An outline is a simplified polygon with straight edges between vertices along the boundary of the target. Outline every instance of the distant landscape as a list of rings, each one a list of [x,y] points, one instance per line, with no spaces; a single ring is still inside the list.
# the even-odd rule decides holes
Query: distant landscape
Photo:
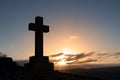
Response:
[[[113,66],[115,67],[111,67],[99,68],[87,69],[79,68],[75,68],[71,69],[61,70],[63,72],[74,74],[80,75],[81,76],[86,76],[95,77],[102,78],[106,80],[120,80],[120,75],[119,77],[120,70],[120,66],[115,66],[117,67]]]

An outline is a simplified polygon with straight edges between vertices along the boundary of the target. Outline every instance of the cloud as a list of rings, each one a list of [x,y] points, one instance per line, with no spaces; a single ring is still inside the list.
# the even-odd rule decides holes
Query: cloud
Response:
[[[76,64],[89,63],[93,62],[102,63],[120,63],[120,51],[116,51],[118,52],[107,52],[103,53],[93,52],[86,53],[72,54],[68,54],[60,53],[49,56],[52,58],[52,62],[56,63],[64,60],[67,64]]]
[[[120,59],[120,52],[116,52],[114,55],[114,57],[118,59],[119,57]]]
[[[70,55],[71,54],[67,55],[65,56],[67,56],[66,61],[76,60],[87,57],[93,55],[93,53],[87,53],[89,54],[81,53],[80,54]]]
[[[51,59],[50,61],[54,63],[56,63],[60,61],[61,61],[61,59],[55,60],[57,59]]]
[[[89,59],[81,61],[77,62],[79,63],[84,63],[93,62],[97,62],[97,60],[95,59]]]
[[[98,53],[97,56],[101,58],[104,57],[113,57],[117,59],[120,58],[120,52],[109,52],[107,53]]]
[[[104,62],[108,63],[106,62],[115,63],[120,63],[120,52],[118,50],[117,52],[113,52],[99,53],[95,53],[97,54],[96,57],[98,61],[99,62],[103,62],[104,64]]]
[[[80,54],[64,54],[64,53],[58,53],[58,54],[51,55],[50,57],[52,57],[51,61],[55,63],[60,62],[62,60],[64,60],[67,64],[75,64],[75,63],[80,63],[79,60],[83,59],[83,58],[86,58],[93,55],[94,53],[93,52],[90,52],[90,53],[80,53]],[[92,62],[92,60],[89,60],[89,63],[91,61]],[[84,61],[84,62],[88,62],[88,61]],[[60,57],[60,56],[63,56],[63,57]],[[83,63],[82,61],[81,63]],[[59,57],[59,58],[58,57]]]
[[[50,55],[50,57],[56,57],[64,54],[62,53],[57,53],[59,54]]]

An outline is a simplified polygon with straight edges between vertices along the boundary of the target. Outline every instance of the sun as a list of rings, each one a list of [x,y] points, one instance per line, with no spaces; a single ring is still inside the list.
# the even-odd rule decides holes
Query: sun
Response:
[[[61,51],[65,54],[75,54],[76,53],[73,49],[67,48],[65,48]]]
[[[65,65],[68,64],[64,61],[60,61],[56,64],[61,65]]]

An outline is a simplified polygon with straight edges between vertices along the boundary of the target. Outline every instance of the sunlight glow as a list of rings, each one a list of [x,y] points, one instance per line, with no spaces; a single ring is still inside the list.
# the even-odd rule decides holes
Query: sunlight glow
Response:
[[[72,50],[74,49],[66,48],[65,48],[61,51],[65,54],[76,54],[76,51]]]
[[[65,61],[61,61],[56,64],[60,65],[66,65],[66,62]]]

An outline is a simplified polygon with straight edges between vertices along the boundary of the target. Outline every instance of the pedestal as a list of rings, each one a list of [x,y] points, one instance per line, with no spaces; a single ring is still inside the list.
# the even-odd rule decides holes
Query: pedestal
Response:
[[[33,56],[29,58],[29,60],[30,58],[29,63],[25,64],[25,68],[24,71],[26,79],[29,80],[34,79],[35,80],[35,78],[37,78],[41,76],[47,76],[53,73],[54,69],[54,64],[49,62],[49,57],[46,56],[40,57]]]

